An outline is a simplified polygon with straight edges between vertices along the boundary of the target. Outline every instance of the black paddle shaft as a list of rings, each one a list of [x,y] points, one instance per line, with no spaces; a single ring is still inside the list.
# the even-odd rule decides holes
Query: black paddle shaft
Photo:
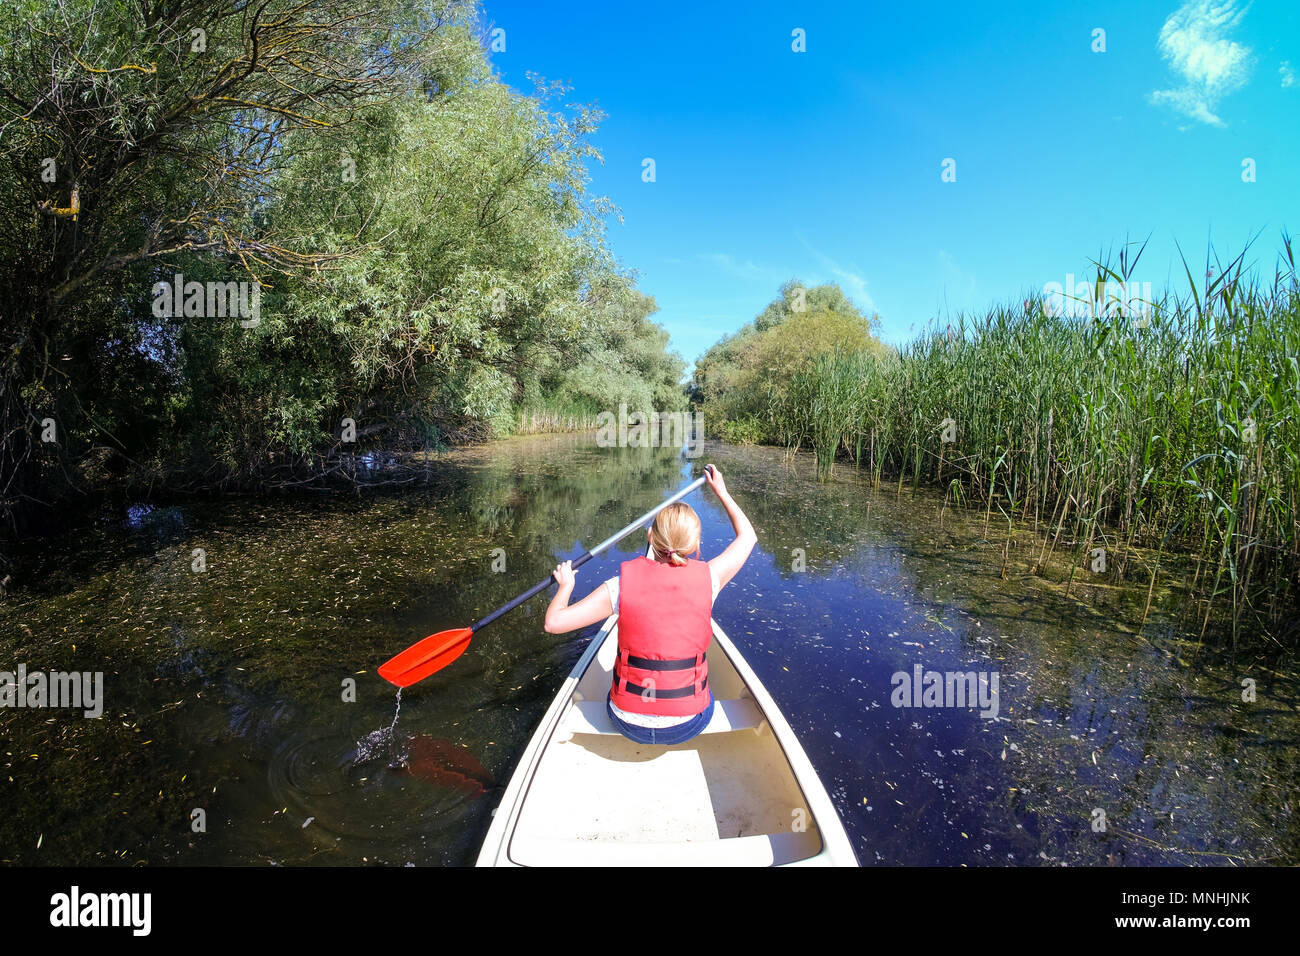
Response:
[[[525,592],[486,616],[471,627],[472,632],[476,632],[518,607],[545,590],[555,582],[553,575],[544,579]],[[576,569],[594,557],[593,553],[589,551],[573,561],[572,567]]]

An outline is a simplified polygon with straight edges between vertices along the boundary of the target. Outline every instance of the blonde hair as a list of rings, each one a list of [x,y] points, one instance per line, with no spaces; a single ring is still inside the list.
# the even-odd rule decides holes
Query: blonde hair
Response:
[[[700,518],[688,504],[677,502],[659,512],[650,531],[650,543],[657,559],[676,566],[687,564],[686,554],[698,554],[701,532]]]

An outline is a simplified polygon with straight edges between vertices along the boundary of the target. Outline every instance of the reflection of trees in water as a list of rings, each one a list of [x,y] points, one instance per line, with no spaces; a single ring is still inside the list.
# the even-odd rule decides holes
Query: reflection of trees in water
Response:
[[[684,460],[669,449],[603,449],[591,447],[589,437],[586,445],[575,442],[561,459],[552,454],[543,458],[531,442],[503,443],[491,460],[467,471],[463,492],[465,513],[472,518],[476,533],[485,539],[508,532],[515,547],[547,552],[568,550],[579,542],[592,546],[659,502],[680,484]]]
[[[511,441],[452,453],[430,462],[437,479],[429,488],[367,497],[194,504],[155,526],[103,526],[60,542],[51,563],[67,568],[54,590],[11,596],[0,620],[0,641],[13,659],[38,658],[50,669],[111,662],[120,712],[160,715],[207,685],[214,703],[252,702],[264,723],[277,700],[311,710],[318,700],[337,699],[339,675],[365,671],[432,630],[467,624],[548,574],[557,555],[594,545],[678,488],[709,461],[716,461],[757,529],[763,560],[788,580],[791,547],[803,547],[815,587],[769,616],[794,623],[829,613],[825,628],[848,628],[857,615],[827,575],[840,568],[901,603],[898,640],[961,642],[962,664],[987,653],[1001,673],[1004,722],[981,737],[994,751],[975,757],[968,775],[944,771],[969,810],[1026,863],[1042,849],[1056,861],[1083,862],[1228,863],[1226,856],[1192,856],[1191,850],[1297,862],[1300,824],[1286,802],[1296,788],[1296,685],[1247,669],[1213,666],[1148,623],[1145,640],[1125,629],[1127,605],[1088,606],[1029,576],[1000,579],[1001,543],[980,544],[984,522],[948,513],[941,530],[936,496],[872,492],[846,470],[830,483],[816,483],[808,455],[789,466],[778,449],[708,446],[693,468],[669,449],[599,449],[589,435]],[[579,634],[555,641],[540,631],[545,594],[479,635],[456,666],[404,699],[411,722],[452,728],[467,742],[506,741],[521,748],[582,644]],[[0,829],[16,845],[45,800],[103,825],[92,804],[106,790],[152,799],[174,754],[189,754],[203,734],[187,706],[147,724],[150,748],[127,750],[108,722],[78,721],[70,745],[103,757],[87,780],[54,799],[76,765],[46,739],[50,730],[35,711],[6,714],[17,752],[42,754],[14,824]],[[704,488],[689,499],[706,519],[708,557],[727,519]],[[391,694],[371,690],[361,676],[366,719],[377,725],[392,716]],[[199,577],[190,571],[190,550],[205,546],[210,570]],[[1240,702],[1242,676],[1259,679],[1257,704]],[[1092,808],[1106,809],[1110,833],[1091,833]],[[490,571],[494,546],[507,551],[506,573]],[[889,772],[918,774],[911,750]],[[194,794],[180,789],[175,811],[184,819]],[[581,597],[599,580],[594,567],[578,580]],[[878,662],[889,650],[877,639],[869,656]],[[640,541],[629,536],[620,552],[633,553]],[[124,787],[127,772],[149,786]],[[771,607],[771,595],[743,599]],[[82,859],[69,848],[54,860]]]

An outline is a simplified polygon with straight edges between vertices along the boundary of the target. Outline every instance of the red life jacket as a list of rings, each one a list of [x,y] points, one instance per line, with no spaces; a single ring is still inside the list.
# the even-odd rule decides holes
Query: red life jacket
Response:
[[[668,716],[690,716],[701,713],[709,704],[706,651],[712,639],[711,615],[712,586],[708,563],[692,559],[679,566],[662,564],[643,556],[620,565],[618,648],[610,699],[616,707],[633,713]]]

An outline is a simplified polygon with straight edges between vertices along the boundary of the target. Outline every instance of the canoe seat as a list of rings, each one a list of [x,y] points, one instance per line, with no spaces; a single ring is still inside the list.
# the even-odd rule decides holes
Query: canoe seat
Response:
[[[602,840],[567,840],[514,834],[508,853],[512,862],[527,866],[768,866],[794,863],[815,857],[824,846],[819,832],[812,828],[802,832],[786,832],[722,839],[672,843],[644,843]]]
[[[709,723],[701,733],[720,733],[744,730],[761,730],[767,722],[752,698],[735,699],[715,700],[713,715]],[[575,700],[561,729],[574,734],[599,734],[620,735],[610,720],[605,701]]]

